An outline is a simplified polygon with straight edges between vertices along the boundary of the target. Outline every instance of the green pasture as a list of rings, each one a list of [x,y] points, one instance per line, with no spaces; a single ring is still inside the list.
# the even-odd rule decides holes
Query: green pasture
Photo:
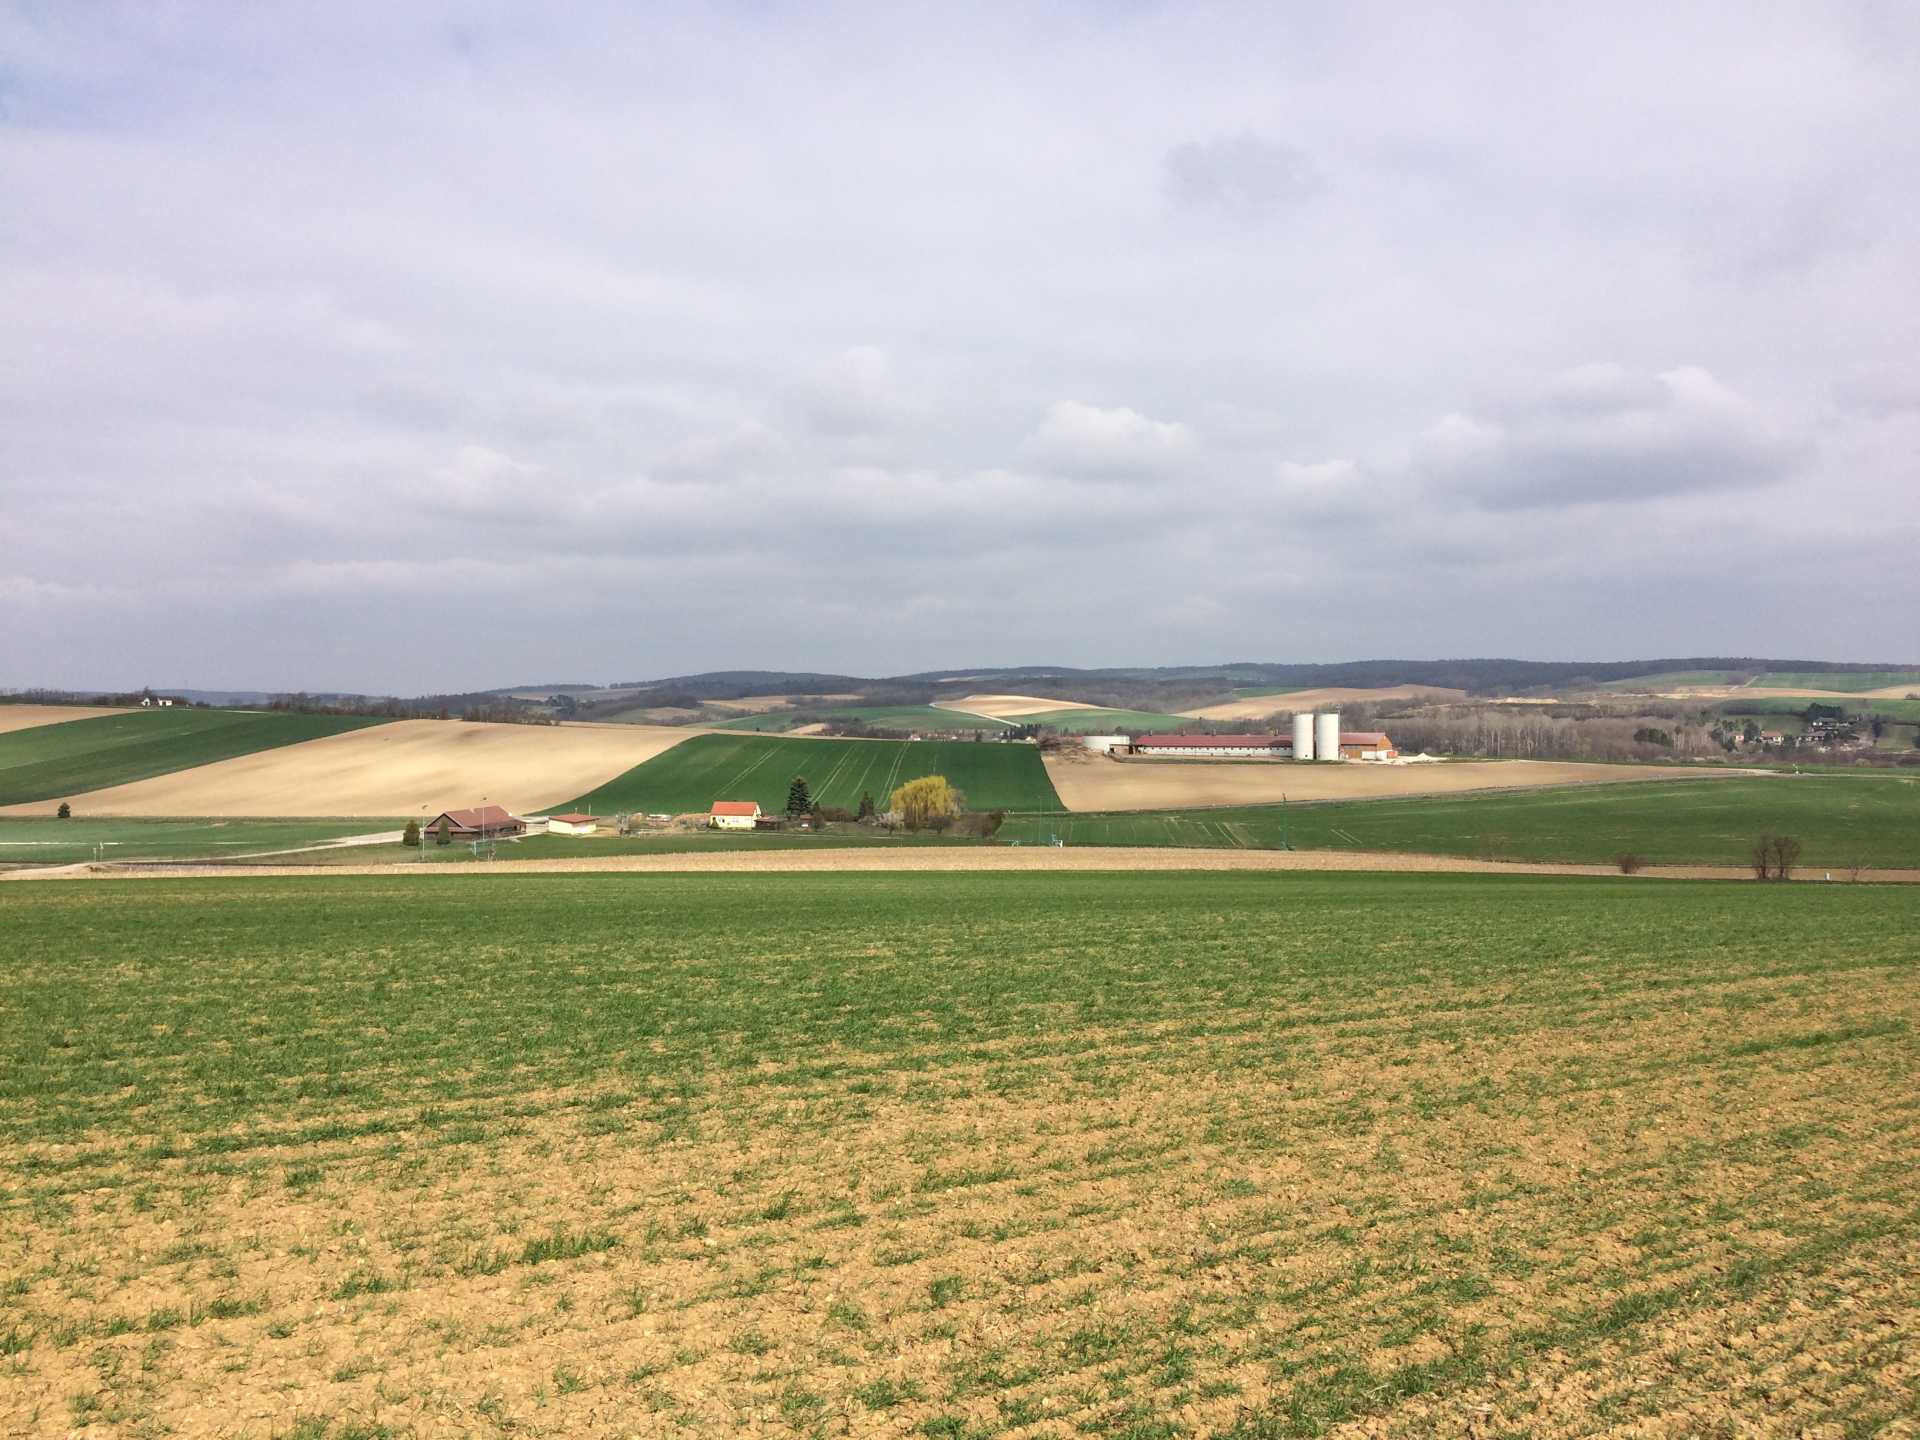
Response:
[[[1722,686],[1732,684],[1738,672],[1726,670],[1696,670],[1660,672],[1602,683],[1598,688],[1602,690],[1631,692],[1654,691],[1690,686]]]
[[[970,808],[1051,811],[1061,805],[1034,745],[979,741],[920,742],[794,738],[745,734],[709,734],[691,738],[595,790],[552,808],[589,808],[602,814],[624,811],[682,813],[707,810],[715,800],[752,800],[771,812],[784,809],[791,780],[797,775],[807,778],[814,798],[822,805],[855,809],[866,792],[883,808],[895,787],[923,775],[942,774],[962,791]]]
[[[1056,836],[1068,844],[1277,848],[1410,852],[1482,858],[1607,864],[1628,850],[1650,863],[1742,865],[1762,831],[1790,834],[1803,841],[1802,868],[1920,867],[1920,776],[1780,775],[1764,777],[1640,782],[1521,792],[1264,806],[1172,812],[1008,816],[999,838],[1041,844]]]
[[[859,721],[877,727],[899,730],[977,730],[989,733],[1013,727],[1011,722],[933,706],[881,706],[835,705],[804,710],[807,715]],[[778,733],[791,727],[797,717],[793,710],[776,710],[720,722],[713,728],[761,733]]]
[[[408,1435],[430,1413],[499,1435],[879,1433],[969,1440],[1053,1432],[1128,1440],[1264,1440],[1323,1434],[1893,1434],[1910,1417],[1920,1218],[1920,982],[1913,889],[1459,876],[1139,873],[321,878],[0,884],[0,1280],[5,1402],[25,1433],[194,1433],[212,1417],[277,1415],[276,1435]]]
[[[82,796],[92,791],[385,722],[377,718],[195,709],[172,707],[68,721],[0,734],[0,805]]]
[[[1899,686],[1911,686],[1916,693],[1920,693],[1920,670],[1891,670],[1886,671],[1788,672],[1767,672],[1757,677],[1753,683],[1760,687],[1809,689],[1852,692]]]
[[[260,851],[285,850],[338,838],[401,828],[405,820],[259,819],[95,819],[79,816],[71,819],[0,817],[0,866],[23,864],[65,864],[98,858],[117,861],[148,860],[228,859]],[[355,846],[344,853],[363,857],[367,852]]]
[[[1183,716],[1135,710],[1102,708],[1056,710],[1018,717],[1021,723],[1042,725],[1070,734],[1130,734],[1169,731],[1185,727],[1199,728],[1204,724]]]

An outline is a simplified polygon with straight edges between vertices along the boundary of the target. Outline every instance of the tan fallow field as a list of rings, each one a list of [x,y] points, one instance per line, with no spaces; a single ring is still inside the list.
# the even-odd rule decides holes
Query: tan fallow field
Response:
[[[0,705],[0,734],[76,720],[125,713],[124,708],[19,704],[21,705]]]
[[[1690,778],[1710,778],[1759,773],[1737,769],[1665,767],[1541,761],[1470,761],[1404,765],[1352,762],[1344,764],[1296,764],[1289,762],[1128,761],[1080,756],[1046,758],[1047,771],[1066,809],[1078,812],[1142,811],[1214,806],[1370,798]]]
[[[744,713],[762,713],[793,707],[795,697],[788,695],[762,695],[727,699],[714,699],[703,702],[713,708],[737,711]],[[826,702],[841,703],[856,701],[862,697],[856,693],[833,693],[814,697]]]
[[[1330,687],[1251,697],[1179,713],[1194,719],[1237,720],[1256,719],[1282,711],[1296,712],[1328,709],[1346,704],[1372,703],[1424,698],[1437,703],[1458,702],[1466,699],[1464,690],[1450,688],[1413,685],[1374,688],[1350,688]]]
[[[430,720],[403,720],[277,748],[73,797],[77,808],[94,817],[148,817],[405,816],[492,802],[519,814],[570,800],[698,733],[698,728],[612,724],[522,725]],[[0,813],[45,813],[48,802],[0,808]]]
[[[978,694],[936,703],[938,708],[950,709],[997,719],[1007,719],[1059,710],[1097,709],[1102,707],[1067,700],[1012,694]]]

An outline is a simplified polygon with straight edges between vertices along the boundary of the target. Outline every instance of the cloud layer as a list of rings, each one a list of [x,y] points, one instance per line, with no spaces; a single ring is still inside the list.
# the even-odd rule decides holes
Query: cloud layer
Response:
[[[0,685],[153,683],[407,691],[754,665],[882,673],[947,663],[1130,663],[1439,654],[1783,653],[1916,660],[1920,320],[1918,26],[1899,7],[1836,5],[1773,14],[1673,5],[1530,25],[1508,7],[1471,8],[1378,45],[1397,8],[980,7],[939,17],[882,7],[662,11],[588,5],[536,24],[468,7],[0,7]],[[1828,575],[1877,597],[1856,610],[1803,604],[1786,575]]]

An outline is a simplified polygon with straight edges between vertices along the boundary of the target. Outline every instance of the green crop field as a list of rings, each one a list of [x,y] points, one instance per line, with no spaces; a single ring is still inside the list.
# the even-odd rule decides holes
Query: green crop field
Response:
[[[1716,712],[1728,716],[1802,716],[1812,704],[1841,710],[1849,714],[1869,714],[1904,723],[1920,723],[1920,700],[1888,699],[1758,697],[1728,699],[1715,705]]]
[[[180,707],[81,719],[0,734],[0,804],[25,803],[79,794],[385,722],[377,718],[189,709]]]
[[[1294,848],[1395,851],[1504,859],[1607,864],[1623,851],[1633,851],[1649,863],[1744,864],[1756,836],[1767,830],[1794,835],[1805,844],[1801,868],[1920,867],[1920,776],[1783,775],[1766,777],[1586,786],[1517,793],[1442,796],[1155,813],[1009,816],[999,838],[1039,844],[1055,836],[1070,844],[1275,848],[1283,839]]]
[[[1897,670],[1893,671],[1830,672],[1767,672],[1757,677],[1753,683],[1758,687],[1781,688],[1796,688],[1851,692],[1898,686],[1910,686],[1920,694],[1920,671]]]
[[[206,819],[172,820],[0,817],[0,867],[22,864],[64,864],[97,858],[119,861],[144,860],[226,859],[255,852],[289,849],[332,839],[401,828],[404,820],[296,820]],[[347,853],[359,856],[366,854],[357,847]]]
[[[1732,684],[1738,672],[1723,670],[1660,672],[1602,683],[1598,688],[1602,690],[1637,692],[1693,686],[1722,686]]]
[[[849,706],[808,707],[804,713],[856,721],[882,728],[911,731],[921,729],[980,731],[990,733],[1014,727],[1010,722],[932,706]],[[790,728],[795,719],[794,711],[780,710],[740,717],[719,723],[715,729],[776,733]]]
[[[1112,875],[418,877],[0,884],[0,1295],[0,1409],[8,1435],[241,1432],[278,1436],[696,1434],[1135,1437],[1352,1435],[1895,1434],[1914,1417],[1913,1336],[1920,1331],[1920,982],[1914,889],[1483,878],[1478,876]]]
[[[1171,731],[1183,727],[1203,728],[1205,724],[1182,716],[1134,710],[1108,709],[1070,709],[1044,712],[1018,717],[1022,723],[1040,724],[1071,734],[1109,734]]]
[[[971,809],[1058,810],[1061,805],[1034,745],[988,742],[924,742],[812,739],[728,734],[695,736],[603,786],[554,809],[590,807],[600,815],[620,811],[682,813],[707,810],[716,799],[752,800],[768,810],[784,810],[790,781],[798,774],[808,779],[814,797],[824,805],[854,809],[865,792],[884,808],[894,787],[919,776],[941,774],[961,789]]]

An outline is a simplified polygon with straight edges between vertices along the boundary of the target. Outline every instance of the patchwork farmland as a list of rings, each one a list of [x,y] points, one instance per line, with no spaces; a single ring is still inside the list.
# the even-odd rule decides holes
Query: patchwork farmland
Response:
[[[808,780],[813,797],[823,805],[853,810],[866,792],[883,808],[895,787],[923,775],[942,774],[964,793],[969,808],[1054,812],[1061,806],[1038,750],[1028,745],[982,742],[906,742],[802,739],[733,733],[698,735],[558,808],[669,813],[704,811],[717,799],[757,801],[767,811],[783,809],[791,779],[800,774]]]
[[[1912,1411],[1920,1012],[1913,892],[1899,888],[1200,874],[260,880],[4,886],[0,911],[18,958],[0,977],[1,1428],[11,1435],[205,1431],[243,1416],[260,1435],[684,1433],[1187,1436],[1892,1433]]]
[[[241,756],[379,725],[382,720],[360,717],[172,708],[97,715],[0,733],[0,806],[79,794],[190,769]]]

